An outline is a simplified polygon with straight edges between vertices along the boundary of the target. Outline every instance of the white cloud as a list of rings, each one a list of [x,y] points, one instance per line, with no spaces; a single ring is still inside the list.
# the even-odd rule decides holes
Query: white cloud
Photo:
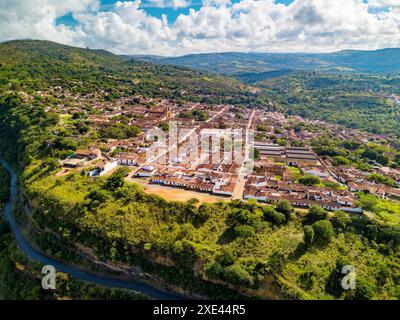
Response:
[[[46,0],[33,0],[29,1],[19,0],[10,1],[6,0],[0,0],[0,40],[6,40],[24,38],[28,38],[43,39],[57,41],[62,43],[82,45],[79,39],[82,35],[79,27],[73,29],[62,25],[56,26],[56,19],[68,13],[91,12],[95,11],[99,6],[99,0],[72,0],[68,1]]]
[[[118,2],[103,11],[98,10],[98,0],[69,1],[43,0],[32,0],[27,7],[26,1],[20,0],[12,1],[0,0],[0,41],[15,38],[37,38],[53,40],[59,42],[95,48],[103,48],[120,54],[147,53],[165,55],[178,55],[197,52],[244,51],[313,51],[322,52],[346,49],[371,49],[400,46],[400,6],[395,6],[400,0],[372,0],[367,5],[361,0],[297,0],[289,6],[278,4],[273,0],[242,0],[234,4],[227,0],[204,0],[200,10],[189,9],[189,14],[180,14],[174,23],[168,24],[165,14],[161,19],[146,14],[141,0]],[[55,26],[55,18],[71,12],[78,23],[77,27]],[[153,0],[161,5],[178,8],[189,3],[185,0]],[[375,13],[370,8],[389,8]]]
[[[371,0],[368,2],[369,6],[374,7],[399,7],[400,5],[400,1],[398,0]]]
[[[370,0],[369,2],[369,6],[374,9],[387,9],[398,16],[399,19],[400,17],[400,0]]]
[[[153,7],[151,6],[162,8],[172,8],[176,10],[177,9],[188,7],[190,5],[190,1],[188,0],[148,0],[146,4],[142,2],[142,7]]]

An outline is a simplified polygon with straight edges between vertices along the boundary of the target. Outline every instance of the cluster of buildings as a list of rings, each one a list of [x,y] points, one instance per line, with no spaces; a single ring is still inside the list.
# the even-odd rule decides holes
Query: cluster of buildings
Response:
[[[61,162],[65,170],[81,169],[94,178],[111,172],[118,166],[132,167],[130,178],[138,178],[147,179],[148,183],[229,197],[239,194],[242,199],[256,199],[261,202],[272,203],[287,199],[293,206],[305,208],[315,204],[329,210],[341,210],[358,213],[362,211],[356,204],[356,191],[367,192],[384,197],[400,199],[400,189],[372,182],[367,179],[365,172],[350,167],[334,167],[318,157],[308,145],[321,135],[321,130],[311,130],[312,127],[324,126],[340,138],[361,141],[379,141],[383,136],[358,132],[321,121],[304,119],[298,116],[288,117],[278,112],[269,112],[259,109],[253,110],[226,105],[217,105],[213,106],[199,103],[187,103],[179,105],[173,101],[157,99],[144,99],[140,97],[125,97],[112,102],[98,102],[96,96],[76,98],[77,103],[86,99],[93,100],[92,111],[88,118],[94,126],[100,127],[123,121],[131,125],[139,126],[143,131],[132,139],[110,139],[93,143],[87,150],[79,150]],[[203,130],[226,129],[254,130],[256,141],[249,142],[244,139],[240,141],[244,148],[246,144],[258,150],[259,160],[255,162],[252,172],[241,176],[242,169],[246,162],[246,151],[241,152],[242,162],[226,161],[229,151],[224,149],[225,145],[213,146],[206,152],[200,148],[199,134]],[[186,130],[184,135],[179,135],[175,145],[160,148],[161,142],[155,138],[148,140],[150,130],[170,122],[177,123],[180,130]],[[310,175],[319,177],[322,182],[335,182],[340,188],[328,187],[323,184],[316,186],[309,186],[299,183],[299,176]],[[377,168],[376,171],[395,180],[400,185],[400,172],[393,169]],[[206,121],[195,116],[200,114],[207,114]],[[163,127],[167,140],[170,139],[168,128]],[[218,160],[212,159],[212,155],[219,154]],[[153,152],[154,156],[149,159],[149,152]],[[195,148],[196,155],[193,159],[192,153]],[[231,161],[237,154],[228,157]],[[299,130],[298,123],[304,124]],[[280,139],[284,143],[276,143]]]
[[[374,194],[383,198],[389,198],[396,199],[400,200],[400,189],[371,181],[367,177],[371,174],[362,171],[355,168],[349,167],[342,166],[338,167],[332,167],[331,170],[332,174],[337,180],[346,185],[351,192],[360,192]],[[376,168],[376,173],[380,173],[396,182],[397,186],[400,187],[400,172],[392,168]]]
[[[103,156],[100,150],[92,148],[87,150],[76,150],[74,154],[70,155],[66,160],[61,161],[61,165],[65,168],[70,169],[79,169],[86,170],[87,174],[92,177],[101,176],[106,174],[114,169],[118,166],[118,162],[114,159],[112,159],[106,156]]]
[[[298,177],[304,174],[317,176],[330,182],[330,177],[321,165],[315,166],[302,165],[293,170],[294,167],[290,167],[284,164],[278,165],[271,160],[266,159],[257,163],[252,174],[247,177],[243,198],[246,199],[255,199],[262,202],[269,203],[275,203],[284,200],[289,201],[293,206],[306,208],[312,205],[318,205],[328,210],[341,210],[349,212],[362,212],[362,210],[356,206],[356,200],[354,194],[346,190],[341,190],[340,188],[334,189],[322,186],[307,186],[298,182]]]
[[[290,166],[298,167],[298,166],[303,164],[310,165],[318,165],[318,158],[314,152],[310,148],[306,147],[283,147],[276,144],[267,143],[263,142],[254,142],[254,148],[259,150],[259,154],[261,158],[267,158],[272,159],[276,162],[280,162],[285,163]]]
[[[361,208],[358,208],[356,204],[356,200],[353,193],[342,190],[334,190],[330,188],[322,187],[307,186],[289,181],[285,179],[279,180],[271,180],[265,177],[257,176],[250,176],[247,181],[243,199],[255,199],[262,202],[271,203],[276,203],[283,200],[289,201],[293,206],[307,208],[313,205],[318,205],[327,210],[340,210],[357,213],[362,212]]]
[[[176,187],[194,191],[205,192],[223,196],[232,196],[234,189],[236,185],[238,176],[230,174],[218,172],[207,172],[184,170],[178,170],[170,168],[169,169],[159,170],[150,180],[149,182],[170,187]]]

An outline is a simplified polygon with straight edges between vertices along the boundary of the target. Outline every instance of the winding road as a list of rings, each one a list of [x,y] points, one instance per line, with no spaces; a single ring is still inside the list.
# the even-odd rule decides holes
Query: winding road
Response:
[[[113,288],[128,289],[144,294],[152,299],[169,300],[181,300],[185,298],[176,294],[167,292],[144,283],[136,281],[128,281],[108,278],[88,273],[80,269],[65,264],[50,257],[44,255],[36,249],[26,240],[21,232],[13,214],[13,208],[16,202],[17,196],[17,176],[15,171],[8,163],[1,159],[0,160],[0,164],[9,172],[11,177],[10,198],[4,208],[4,218],[8,223],[19,247],[27,257],[42,264],[55,266],[56,271],[66,273],[79,280],[99,285]]]

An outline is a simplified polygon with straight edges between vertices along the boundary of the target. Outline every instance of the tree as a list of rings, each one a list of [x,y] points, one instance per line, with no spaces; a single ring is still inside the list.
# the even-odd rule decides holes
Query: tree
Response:
[[[108,178],[105,185],[105,189],[109,190],[110,191],[114,191],[117,189],[122,187],[124,183],[124,176],[118,173],[114,173]]]
[[[306,245],[309,246],[313,243],[315,235],[313,228],[310,226],[305,226],[304,229],[304,233],[303,240]]]
[[[323,220],[327,218],[327,212],[321,207],[317,205],[312,205],[309,210],[308,213],[307,219],[308,217],[308,219],[311,223],[316,221]]]
[[[336,211],[334,214],[334,216],[331,220],[332,224],[336,229],[341,230],[345,230],[347,226],[351,223],[351,220],[346,212],[341,211]]]
[[[116,172],[118,174],[122,176],[123,177],[127,177],[129,174],[131,170],[127,167],[121,167],[117,169]]]
[[[328,244],[331,240],[331,239],[334,235],[334,231],[331,222],[327,220],[322,220],[314,223],[312,226],[314,233],[314,242],[322,246]]]
[[[291,218],[291,217],[294,210],[292,206],[289,201],[285,200],[282,200],[276,205],[275,210],[285,215],[287,221],[288,220]]]
[[[209,204],[204,203],[202,204],[201,204],[196,212],[196,217],[195,215],[193,223],[195,227],[199,227],[205,223],[215,212],[215,209],[210,206]]]
[[[268,221],[276,225],[281,225],[285,223],[286,222],[286,218],[284,214],[276,211],[276,210],[271,207],[266,206],[262,209],[264,216],[264,220]]]
[[[221,266],[226,267],[231,265],[235,263],[236,259],[236,258],[231,250],[232,249],[224,248],[221,253],[216,259],[216,260]]]
[[[87,206],[91,209],[93,209],[97,207],[106,201],[108,198],[109,197],[106,191],[102,190],[94,190],[92,191],[84,198],[88,201]]]
[[[363,210],[370,211],[374,212],[375,207],[378,203],[378,199],[376,196],[372,195],[362,195],[358,201],[357,200],[357,205],[361,207]]]
[[[378,183],[384,184],[392,187],[396,187],[397,185],[396,181],[390,178],[377,173],[374,173],[367,176],[367,178],[368,180],[373,182]]]
[[[235,208],[232,212],[233,216],[238,224],[246,224],[254,227],[255,229],[259,229],[261,225],[263,214],[260,210],[256,210],[253,212],[249,210],[242,208]]]
[[[355,292],[354,297],[357,300],[369,300],[373,299],[374,295],[374,285],[368,281],[362,278],[356,280],[356,288]]]
[[[331,163],[335,166],[344,165],[350,165],[351,163],[352,162],[343,156],[339,155],[340,156],[335,156],[333,160],[333,163]]]
[[[142,131],[139,127],[135,126],[126,125],[121,123],[117,123],[110,126],[105,127],[100,130],[100,134],[102,138],[123,139],[125,139],[135,137]]]
[[[205,270],[207,275],[210,279],[216,280],[220,279],[223,272],[223,268],[218,262],[214,261],[212,262],[206,266]]]
[[[236,285],[248,287],[252,287],[254,284],[254,280],[247,270],[245,270],[242,266],[238,264],[234,264],[224,269],[224,279],[229,282]]]
[[[321,182],[320,178],[316,176],[312,175],[306,175],[304,176],[299,178],[299,183],[300,183],[307,186],[314,186],[320,184]]]
[[[159,126],[164,132],[168,132],[169,130],[169,124],[164,122],[165,123],[160,123]]]
[[[247,225],[239,225],[235,227],[235,234],[239,237],[243,238],[247,238],[255,236],[255,231],[254,227]]]

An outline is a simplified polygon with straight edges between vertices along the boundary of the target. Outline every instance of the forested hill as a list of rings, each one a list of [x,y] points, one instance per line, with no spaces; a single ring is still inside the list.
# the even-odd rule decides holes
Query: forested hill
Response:
[[[11,90],[28,92],[34,90],[43,90],[60,85],[78,93],[98,92],[102,90],[115,96],[130,94],[139,94],[152,97],[159,97],[215,103],[229,102],[238,104],[242,103],[247,105],[263,102],[244,85],[236,79],[213,75],[206,72],[193,71],[189,69],[167,65],[161,65],[140,61],[129,61],[104,50],[94,50],[77,48],[46,41],[28,40],[18,40],[0,44],[0,90]]]
[[[400,72],[400,48],[394,48],[372,51],[365,51],[349,50],[332,53],[317,54],[307,53],[237,53],[233,52],[219,53],[194,54],[178,57],[169,57],[165,58],[150,56],[130,56],[135,60],[149,61],[160,63],[190,67],[200,70],[205,70],[223,74],[234,75],[245,73],[261,73],[276,70],[309,70],[346,73],[395,73]]]

